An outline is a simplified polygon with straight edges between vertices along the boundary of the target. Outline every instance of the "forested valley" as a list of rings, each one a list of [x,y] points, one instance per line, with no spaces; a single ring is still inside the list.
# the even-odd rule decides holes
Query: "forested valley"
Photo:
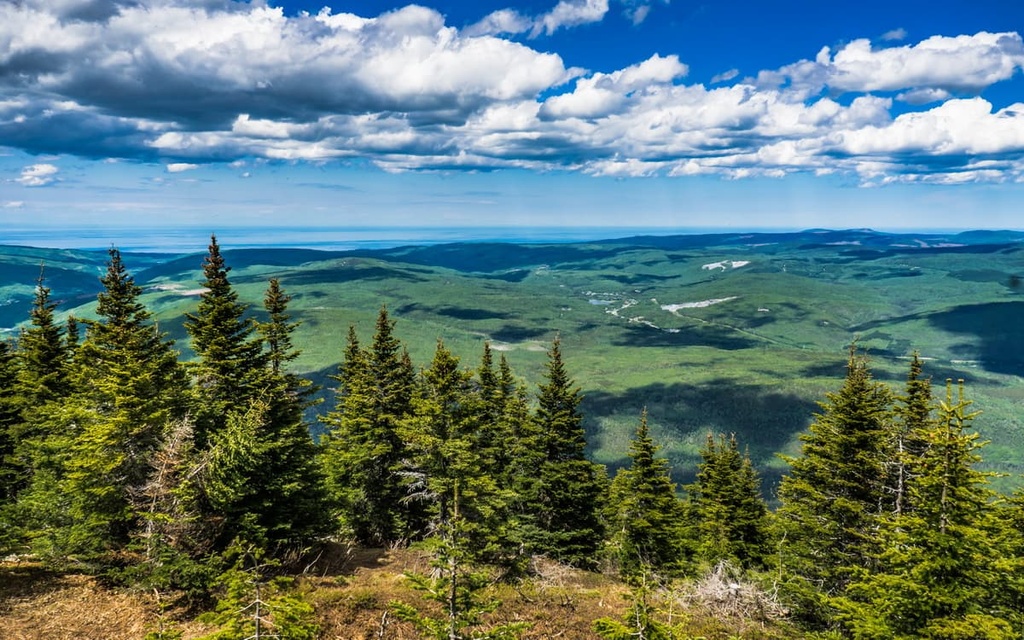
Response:
[[[1024,496],[999,494],[989,485],[994,474],[980,469],[985,442],[974,430],[970,387],[954,379],[932,387],[926,361],[913,356],[900,386],[874,380],[869,360],[851,345],[845,375],[822,401],[775,493],[767,498],[744,444],[732,434],[708,433],[691,486],[676,487],[642,412],[636,418],[626,466],[613,475],[587,457],[579,390],[559,338],[549,345],[543,383],[527,389],[504,354],[485,346],[477,363],[465,364],[439,340],[430,363],[413,363],[385,306],[367,342],[351,327],[313,440],[308,410],[320,395],[314,384],[290,369],[302,346],[294,343],[288,293],[277,279],[267,281],[261,320],[253,320],[229,280],[229,268],[214,237],[202,267],[203,292],[185,324],[194,358],[184,362],[139,298],[142,291],[112,248],[94,319],[58,322],[43,271],[28,321],[11,342],[0,342],[0,555],[0,618],[61,575],[86,576],[104,591],[135,594],[149,618],[135,638],[186,638],[569,638],[1024,638]],[[367,559],[403,558],[389,581],[358,583],[352,565]],[[82,610],[81,637],[104,637],[89,631],[91,611]]]

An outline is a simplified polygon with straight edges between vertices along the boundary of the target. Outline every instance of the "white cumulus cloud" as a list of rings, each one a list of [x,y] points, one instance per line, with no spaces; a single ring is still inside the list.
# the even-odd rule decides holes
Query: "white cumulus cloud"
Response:
[[[601,21],[607,13],[609,8],[608,0],[561,0],[551,11],[536,18],[534,25],[531,32],[531,37],[535,37],[541,34],[551,35],[558,29],[577,26]]]
[[[27,187],[37,187],[49,185],[56,180],[56,175],[59,171],[58,167],[54,165],[45,163],[35,164],[23,168],[20,175],[15,181]]]
[[[875,41],[862,38],[743,80],[735,68],[714,76],[708,85],[689,81],[686,61],[667,51],[618,68],[589,71],[566,67],[560,55],[531,48],[529,39],[606,19],[609,0],[551,0],[550,11],[528,16],[507,8],[461,30],[447,24],[439,11],[414,4],[369,17],[331,10],[291,16],[267,3],[230,0],[25,0],[0,3],[0,138],[8,148],[45,157],[53,153],[158,163],[172,174],[219,161],[243,172],[266,161],[320,162],[359,158],[391,171],[455,171],[517,167],[541,170],[559,169],[625,177],[715,175],[734,179],[795,173],[853,175],[865,183],[1024,181],[1024,105],[993,104],[978,96],[985,87],[1012,79],[1024,66],[1024,43],[1016,32],[931,37],[912,43],[898,29]],[[58,167],[44,163],[27,166],[11,182],[41,187],[57,180]],[[637,22],[656,1],[621,0],[615,7]]]

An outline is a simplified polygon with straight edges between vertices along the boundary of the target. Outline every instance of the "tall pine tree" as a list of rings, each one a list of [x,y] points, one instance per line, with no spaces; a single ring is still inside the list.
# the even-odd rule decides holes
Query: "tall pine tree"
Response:
[[[255,335],[256,325],[246,317],[247,305],[241,303],[228,277],[231,268],[226,265],[215,236],[211,236],[208,253],[203,263],[204,287],[196,313],[186,315],[185,326],[191,338],[191,346],[198,359],[192,365],[196,403],[196,442],[203,447],[210,435],[225,426],[227,415],[233,407],[243,410],[266,390],[266,356],[263,351],[262,341]]]
[[[18,364],[14,347],[10,342],[0,341],[0,505],[5,505],[12,501],[16,494],[16,487],[20,485],[14,458],[14,435],[12,431],[20,422],[21,413],[16,395],[17,369]]]
[[[981,461],[978,434],[966,431],[975,414],[967,411],[970,404],[963,396],[962,381],[955,399],[951,382],[947,381],[946,401],[940,403],[939,418],[915,434],[924,445],[920,455],[909,463],[914,472],[908,487],[913,511],[886,518],[875,541],[880,552],[873,571],[867,571],[848,588],[849,597],[840,600],[844,624],[857,639],[965,638],[999,640],[1017,637],[1008,621],[1014,613],[1000,606],[1007,577],[1000,569],[994,493],[988,485],[988,474],[974,468]]]
[[[376,321],[376,330],[371,346],[365,350],[359,348],[354,332],[350,332],[345,361],[336,379],[341,383],[334,408],[323,420],[327,430],[322,442],[322,464],[334,497],[339,507],[341,520],[356,540],[366,545],[385,545],[410,538],[421,531],[423,523],[420,507],[407,501],[407,488],[403,473],[403,462],[407,456],[404,443],[398,433],[400,423],[410,416],[414,379],[411,363],[393,332],[394,322],[389,318],[386,307],[382,307]]]
[[[658,449],[649,432],[646,409],[644,409],[635,435],[629,447],[630,467],[620,471],[612,482],[609,520],[613,529],[611,537],[616,548],[620,572],[627,580],[646,579],[651,573],[666,576],[678,570],[682,555],[681,534],[682,506],[676,495],[675,486],[671,479],[667,459],[655,457]]]
[[[690,509],[697,556],[702,561],[713,564],[722,561],[734,563],[743,568],[762,566],[769,552],[768,509],[761,495],[760,481],[749,457],[741,454],[735,436],[715,438],[709,433],[705,445],[701,452],[702,461],[698,466],[696,483],[689,488]]]
[[[885,490],[891,454],[887,447],[891,428],[891,392],[873,380],[865,360],[851,348],[844,384],[838,392],[828,394],[807,433],[801,436],[803,455],[788,460],[792,469],[782,480],[779,489],[781,505],[777,511],[777,521],[781,538],[779,555],[786,573],[795,615],[810,623],[832,625],[831,612],[826,598],[843,592],[856,569],[872,563],[873,550],[870,534],[878,525],[880,515],[891,510],[891,495]]]
[[[85,338],[75,358],[72,377],[73,390],[68,401],[68,410],[74,411],[78,430],[72,442],[66,472],[66,489],[74,498],[73,514],[79,530],[78,539],[86,546],[119,545],[127,542],[129,533],[137,519],[131,508],[131,493],[143,486],[149,474],[151,458],[159,447],[170,423],[183,417],[185,412],[186,380],[170,342],[157,330],[148,311],[139,299],[142,291],[128,272],[117,249],[111,249],[106,273],[101,279],[104,289],[98,294],[97,320],[89,323]]]
[[[533,509],[529,514],[529,547],[532,552],[548,555],[562,562],[589,568],[596,566],[596,554],[604,538],[604,527],[601,515],[605,501],[607,484],[603,468],[588,460],[585,455],[586,442],[582,416],[578,410],[582,395],[569,376],[562,359],[560,339],[556,339],[549,351],[545,382],[539,386],[538,405],[535,415],[539,444],[543,457],[536,471],[537,479],[533,495],[524,496]]]

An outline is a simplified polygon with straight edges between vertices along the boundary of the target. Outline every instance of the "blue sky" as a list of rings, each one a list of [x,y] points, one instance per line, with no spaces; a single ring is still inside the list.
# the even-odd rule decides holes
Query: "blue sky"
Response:
[[[37,228],[198,226],[220,229],[243,225],[377,226],[554,225],[737,229],[826,227],[923,228],[1024,228],[1024,3],[1001,0],[864,0],[852,4],[815,0],[548,0],[421,3],[194,0],[26,0],[0,3],[0,230]]]

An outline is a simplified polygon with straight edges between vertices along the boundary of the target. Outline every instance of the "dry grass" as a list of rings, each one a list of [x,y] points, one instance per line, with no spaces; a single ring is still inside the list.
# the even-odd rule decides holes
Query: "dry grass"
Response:
[[[152,597],[107,589],[101,586],[90,576],[71,574],[54,574],[31,564],[0,564],[0,638],[8,640],[139,640],[158,623],[156,602]],[[201,630],[197,625],[186,625],[185,630],[192,626],[197,636]]]
[[[0,638],[6,640],[140,640],[160,622],[158,603],[153,595],[106,588],[90,576],[52,573],[30,563],[0,564]],[[388,604],[396,600],[424,607],[424,601],[408,585],[404,572],[426,572],[429,568],[429,557],[416,550],[364,550],[339,547],[320,556],[295,583],[315,608],[323,640],[412,640],[418,637],[411,627],[391,615]],[[629,589],[618,580],[599,574],[580,571],[541,559],[534,563],[535,578],[519,585],[493,585],[491,595],[503,603],[489,621],[495,624],[524,621],[530,625],[523,640],[593,640],[593,622],[600,617],[620,618],[628,606]],[[713,639],[735,635],[752,638],[784,637],[772,632],[770,623],[722,619],[723,611],[710,611],[706,599],[679,598],[680,592],[662,594],[676,602],[668,608],[684,607],[676,613],[691,622],[694,631]],[[213,629],[185,617],[184,611],[167,614],[186,640],[194,640]]]

